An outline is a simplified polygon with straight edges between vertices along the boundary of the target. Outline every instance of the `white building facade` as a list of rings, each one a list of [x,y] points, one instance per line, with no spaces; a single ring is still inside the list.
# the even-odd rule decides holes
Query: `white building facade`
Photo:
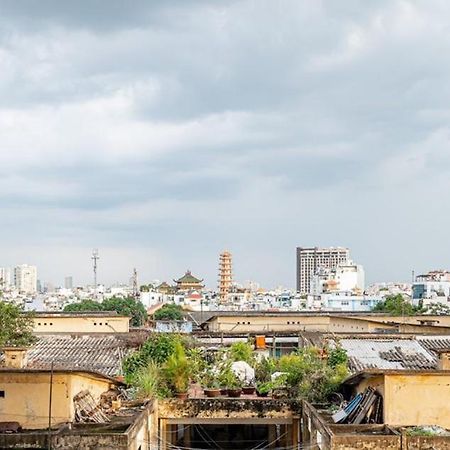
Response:
[[[0,289],[8,289],[11,285],[11,269],[9,268],[0,268]]]
[[[339,265],[344,264],[348,264],[350,260],[350,253],[348,248],[338,247],[320,248],[316,247],[310,248],[297,247],[297,291],[302,294],[309,294],[311,289],[311,280],[315,273],[321,268],[330,269],[334,269]]]
[[[17,290],[21,293],[27,295],[32,295],[37,293],[37,270],[36,266],[31,266],[25,264],[14,267],[14,284]]]
[[[412,302],[416,307],[421,303],[424,307],[433,304],[438,304],[445,305],[450,307],[450,272],[444,271],[433,271],[426,274],[417,276],[415,281],[412,286]]]

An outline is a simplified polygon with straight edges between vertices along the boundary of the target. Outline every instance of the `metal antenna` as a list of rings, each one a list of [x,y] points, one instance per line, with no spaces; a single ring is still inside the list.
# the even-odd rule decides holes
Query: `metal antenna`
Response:
[[[138,281],[138,276],[136,268],[134,268],[133,271],[133,278],[132,276],[133,283],[133,287],[132,285],[133,291],[133,295],[136,299],[137,298],[139,294]]]
[[[93,260],[93,264],[94,282],[94,288],[95,296],[97,296],[97,262],[100,258],[98,253],[98,249],[93,249],[92,255],[91,259]]]

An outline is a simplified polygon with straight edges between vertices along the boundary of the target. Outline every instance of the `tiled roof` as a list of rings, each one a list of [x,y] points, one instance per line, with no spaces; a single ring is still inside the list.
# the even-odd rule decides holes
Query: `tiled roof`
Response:
[[[193,276],[190,271],[187,271],[182,277],[177,280],[173,280],[177,283],[200,284],[203,280],[201,279],[199,279]]]
[[[340,345],[346,350],[349,360],[349,369],[353,372],[374,368],[381,369],[427,370],[436,368],[437,362],[435,355],[428,351],[421,341],[414,339],[397,339],[393,338],[361,339],[354,338],[350,339],[339,339]]]
[[[450,336],[418,336],[417,339],[422,346],[426,349],[432,354],[437,357],[437,353],[442,350],[446,350],[450,348]]]
[[[133,352],[138,343],[119,335],[54,335],[39,337],[37,342],[27,353],[28,360],[27,368],[42,369],[49,369],[53,361],[55,369],[71,369],[88,370],[111,376],[116,376],[122,373],[121,368],[123,359],[128,355]]]

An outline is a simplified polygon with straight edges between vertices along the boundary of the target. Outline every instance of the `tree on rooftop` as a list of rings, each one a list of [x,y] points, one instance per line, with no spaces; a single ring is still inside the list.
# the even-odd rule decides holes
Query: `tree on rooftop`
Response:
[[[121,315],[126,315],[131,317],[131,325],[135,327],[142,326],[145,322],[147,318],[147,313],[145,308],[143,304],[138,300],[132,297],[128,297],[124,298],[120,297],[113,297],[106,299],[102,302],[102,307],[103,311],[115,311]]]
[[[119,315],[123,315],[131,317],[131,325],[136,327],[144,324],[147,318],[147,314],[144,306],[140,301],[132,297],[128,297],[124,298],[120,297],[112,297],[105,300],[101,303],[89,299],[81,301],[80,303],[75,303],[68,305],[64,308],[64,312],[101,311],[116,311]]]
[[[31,344],[36,340],[32,333],[33,327],[33,322],[31,313],[24,312],[23,309],[13,304],[0,301],[0,347],[9,346],[27,346]]]
[[[407,316],[414,315],[421,312],[421,309],[414,306],[404,298],[401,294],[387,296],[384,301],[380,301],[373,309],[374,312],[383,312],[391,314],[396,316],[400,316],[404,315]]]
[[[85,299],[78,303],[73,303],[65,306],[64,308],[64,312],[70,312],[97,311],[102,311],[102,304],[96,301],[89,299]]]
[[[171,304],[167,304],[155,312],[154,317],[155,320],[178,320],[178,321],[183,319],[182,309],[179,305]]]

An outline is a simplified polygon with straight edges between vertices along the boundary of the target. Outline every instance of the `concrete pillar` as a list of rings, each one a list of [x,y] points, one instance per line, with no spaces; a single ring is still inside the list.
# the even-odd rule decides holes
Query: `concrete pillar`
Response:
[[[160,431],[160,436],[159,449],[162,450],[167,450],[168,446],[167,441],[166,443],[167,435],[167,420],[165,419],[160,419],[159,427]]]
[[[184,429],[183,430],[184,434],[183,439],[183,446],[187,448],[190,448],[191,446],[191,426],[187,425],[184,425]]]
[[[293,423],[291,427],[292,429],[292,445],[295,450],[299,450],[301,441],[300,438],[300,432],[299,419],[293,419]]]
[[[276,425],[268,425],[268,434],[269,448],[272,449],[276,447],[276,442],[277,434]]]

